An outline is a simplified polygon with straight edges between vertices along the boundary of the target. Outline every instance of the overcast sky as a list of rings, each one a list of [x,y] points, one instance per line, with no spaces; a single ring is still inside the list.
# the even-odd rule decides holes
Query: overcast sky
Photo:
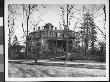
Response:
[[[49,4],[50,5],[45,4],[47,5],[37,5],[37,6],[34,11],[33,10],[30,16],[29,23],[29,28],[30,32],[33,31],[34,26],[37,22],[38,24],[38,26],[36,28],[39,26],[41,26],[41,27],[45,25],[45,23],[51,23],[56,27],[59,29],[59,22],[63,23],[62,22],[62,20],[60,14],[61,16],[61,11],[60,7],[63,7],[65,11],[65,23],[66,21],[66,17],[67,19],[66,14],[67,12],[66,11],[67,5],[63,5],[62,3],[62,5],[58,4],[59,5],[51,4],[53,5]],[[104,32],[105,32],[104,28],[105,20],[105,14],[103,10],[103,6],[99,4],[95,5],[85,5],[80,4],[76,5],[73,5],[74,8],[72,10],[73,14],[72,17],[74,14],[74,18],[71,17],[70,19],[71,19],[69,27],[69,29],[77,31],[81,30],[78,28],[77,27],[80,27],[81,25],[83,14],[87,12],[88,10],[92,15],[93,13],[94,19],[94,21],[97,26]],[[23,40],[23,30],[21,28],[23,22],[23,26],[25,29],[25,31],[27,26],[26,19],[26,14],[27,13],[23,12],[23,8],[22,5],[11,5],[13,10],[12,11],[16,13],[13,16],[12,13],[11,14],[9,10],[10,24],[10,28],[11,26],[12,21],[13,17],[15,19],[15,23],[14,27],[18,27],[15,30],[15,34],[16,34],[19,40],[19,41]],[[98,35],[98,40],[102,40],[101,32],[98,30],[97,29],[98,34],[97,37]],[[77,29],[74,29],[75,27],[76,24],[76,28]],[[84,5],[84,9],[83,11],[83,7]],[[62,27],[63,29],[63,26]]]

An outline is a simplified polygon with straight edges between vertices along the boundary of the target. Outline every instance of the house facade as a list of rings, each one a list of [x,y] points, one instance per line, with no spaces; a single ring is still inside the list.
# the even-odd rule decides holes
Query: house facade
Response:
[[[41,28],[40,30],[40,26],[36,31],[29,33],[28,39],[27,43],[28,41],[28,48],[29,52],[36,52],[40,51],[42,52],[46,51],[44,52],[48,51],[56,53],[57,52],[62,52],[71,51],[72,47],[72,43],[75,38],[75,32],[71,30],[67,29],[61,30],[56,30],[58,29],[51,24],[52,23],[46,23],[42,30]]]

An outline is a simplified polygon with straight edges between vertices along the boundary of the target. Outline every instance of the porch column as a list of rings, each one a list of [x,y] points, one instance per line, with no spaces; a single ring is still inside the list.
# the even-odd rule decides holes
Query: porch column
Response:
[[[57,39],[56,41],[56,52],[57,50]]]

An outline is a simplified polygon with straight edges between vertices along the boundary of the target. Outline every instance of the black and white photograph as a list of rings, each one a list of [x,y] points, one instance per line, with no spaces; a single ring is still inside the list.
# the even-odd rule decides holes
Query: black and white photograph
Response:
[[[96,3],[86,3],[87,0],[83,0],[86,2],[77,2],[69,1],[67,0],[63,2],[60,0],[61,2],[54,2],[57,0],[53,0],[53,3],[49,0],[40,1],[40,3],[34,0],[27,0],[28,2],[25,3],[26,0],[21,2],[17,0],[19,2],[17,2],[13,0],[6,0],[5,7],[5,62],[5,69],[6,79],[11,80],[30,80],[32,81],[36,79],[37,80],[45,81],[45,79],[50,80],[56,79],[57,80],[78,80],[82,79],[82,80],[86,79],[97,80],[103,79],[101,80],[107,80],[108,76],[108,60],[109,56],[108,47],[109,30],[108,19],[108,7],[107,0],[98,0],[101,1],[103,2]],[[87,1],[90,2],[90,0]],[[91,0],[94,1],[96,0]]]

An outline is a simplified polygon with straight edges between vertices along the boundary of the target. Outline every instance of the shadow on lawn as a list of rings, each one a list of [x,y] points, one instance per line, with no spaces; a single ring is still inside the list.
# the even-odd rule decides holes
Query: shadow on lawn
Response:
[[[80,63],[76,64],[68,64],[61,62],[63,63],[55,63],[47,62],[49,63],[45,62],[35,62],[37,63],[33,62],[32,63],[26,62],[24,64],[24,61],[9,61],[9,63],[16,64],[23,64],[30,65],[34,65],[47,66],[57,66],[64,67],[68,67],[81,68],[94,69],[100,69],[105,70],[106,68],[106,66],[104,65],[96,65],[82,64],[78,64]]]

